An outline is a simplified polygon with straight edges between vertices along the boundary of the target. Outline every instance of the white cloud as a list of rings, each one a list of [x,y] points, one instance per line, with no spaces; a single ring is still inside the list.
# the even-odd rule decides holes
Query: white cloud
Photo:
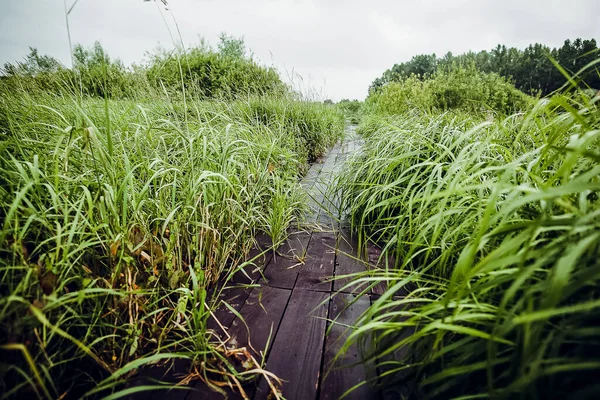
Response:
[[[397,48],[399,48],[409,40],[410,36],[407,29],[403,29],[401,26],[388,16],[382,15],[373,9],[370,14],[369,18],[382,37],[390,44]]]
[[[249,2],[249,4],[255,4],[255,6],[258,10],[257,14],[265,18],[271,18],[279,22],[296,23],[306,23],[319,16],[320,11],[315,2],[311,1],[285,0],[268,0],[257,4],[256,2]]]
[[[196,43],[199,35],[214,43],[222,31],[237,36],[244,36],[247,45],[263,63],[278,66],[284,77],[293,70],[303,78],[293,80],[299,85],[314,87],[312,93],[338,100],[342,98],[365,98],[370,83],[395,63],[409,60],[414,54],[435,53],[441,55],[449,51],[456,53],[472,50],[490,49],[499,43],[521,47],[536,41],[559,47],[565,38],[598,36],[600,4],[597,0],[505,0],[501,2],[478,0],[361,0],[169,0],[169,7],[179,26],[181,37],[186,44]],[[164,8],[141,0],[80,0],[70,17],[71,32],[74,43],[89,45],[99,39],[110,54],[128,63],[140,61],[146,51],[152,51],[159,42],[164,46],[173,46],[160,12],[162,12],[178,41],[180,40],[170,12],[165,13]],[[18,60],[25,56],[28,46],[38,47],[40,52],[54,55],[66,64],[70,60],[62,0],[1,0],[3,4],[0,16],[0,63]]]

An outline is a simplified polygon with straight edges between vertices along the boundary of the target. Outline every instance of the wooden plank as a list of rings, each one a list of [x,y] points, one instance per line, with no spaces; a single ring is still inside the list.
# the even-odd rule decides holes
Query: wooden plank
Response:
[[[166,365],[154,366],[145,366],[139,369],[136,375],[128,379],[125,388],[130,388],[144,386],[156,386],[160,384],[173,385],[186,376],[190,369],[190,365],[189,360],[175,359],[176,360],[168,361]],[[139,392],[127,396],[127,400],[144,400],[148,399],[153,400],[163,399],[176,400],[184,400],[190,391],[190,388],[180,389],[170,389],[166,388],[164,389],[154,390]]]
[[[318,219],[320,208],[320,206],[318,202],[313,199],[309,197],[308,202],[308,207],[304,215],[304,222],[307,224],[316,224]]]
[[[243,321],[236,317],[230,327],[229,333],[232,338],[227,344],[238,348],[246,347],[259,363],[268,355],[267,342],[273,343],[292,290],[264,286],[254,288],[240,311]],[[243,384],[244,391],[248,397],[252,398],[257,386],[258,381],[251,381]],[[206,390],[198,393],[204,396],[194,398],[204,398],[219,399],[224,397],[216,393],[209,395]],[[240,394],[227,388],[227,399],[242,399]]]
[[[240,321],[239,318],[235,318],[229,330],[230,335],[235,338],[235,342],[238,347],[247,347],[251,350],[254,357],[260,361],[265,351],[266,345],[270,335],[272,335],[270,341],[272,344],[292,290],[263,286],[254,288],[240,311],[240,313],[245,322]],[[248,329],[251,335],[248,338]]]
[[[248,338],[248,331],[242,321],[232,313],[225,314],[227,331],[231,339],[227,342],[228,346],[243,347],[249,347],[249,342],[259,353],[265,349],[272,325],[275,335],[292,290],[264,287],[254,287],[242,304],[238,304],[241,297],[233,297],[240,292],[238,287],[227,291],[225,298],[230,300],[242,316],[250,331],[250,342]],[[208,400],[233,399],[241,399],[240,395],[228,388],[222,388],[226,392],[225,396],[214,391],[201,381],[194,383],[193,391],[188,395],[187,400],[204,399]],[[248,382],[244,386],[247,395],[251,397],[255,390],[256,382]],[[250,350],[260,363],[261,357],[255,352]],[[233,321],[229,321],[229,315],[233,315]]]
[[[235,314],[224,304],[227,303],[238,312],[240,310],[251,292],[251,288],[240,287],[236,287],[226,288],[222,291],[212,315],[208,318],[207,326],[223,339],[227,336],[223,331],[223,328],[228,328],[234,320]]]
[[[390,258],[386,259],[381,257],[382,251],[378,246],[372,243],[367,244],[367,249],[369,264],[371,269],[381,268],[385,268],[386,262],[390,263]],[[375,295],[381,295],[385,292],[387,288],[387,284],[385,281],[381,281],[371,289],[371,293]]]
[[[299,268],[303,263],[310,240],[312,234],[300,231],[291,234],[286,242],[278,251],[279,254],[275,254],[264,272],[264,278],[260,282],[275,287],[293,289],[298,273]]]
[[[332,233],[313,233],[308,249],[306,260],[304,265],[300,267],[298,278],[295,287],[303,289],[324,291],[331,292],[331,282],[325,282],[332,277],[334,273],[335,253],[336,236]]]
[[[362,382],[375,376],[368,376],[369,368],[361,364],[350,367],[346,366],[359,363],[361,359],[357,345],[352,345],[345,353],[335,360],[336,356],[342,347],[345,341],[352,331],[352,326],[370,305],[369,296],[363,295],[357,299],[354,295],[346,294],[335,295],[330,303],[329,318],[334,321],[326,338],[323,368],[323,380],[320,387],[320,399],[333,400],[340,398],[347,390]],[[376,398],[377,392],[368,385],[364,384],[350,393],[346,398],[351,400]],[[371,366],[371,372],[375,367]]]
[[[316,398],[321,365],[325,329],[328,304],[321,305],[319,304],[326,301],[329,295],[324,293],[296,289],[293,292],[268,358],[266,368],[284,380],[282,391],[284,398],[308,400]],[[262,378],[254,399],[266,399],[269,393],[268,385]]]
[[[236,317],[234,313],[224,304],[226,302],[239,313],[253,289],[241,286],[237,286],[223,289],[219,297],[218,302],[211,316],[208,320],[207,325],[209,329],[214,331],[220,341],[229,341],[229,328]],[[226,395],[219,394],[211,389],[203,382],[198,380],[193,383],[192,390],[187,395],[186,400],[221,400],[227,397],[235,396],[234,392],[227,388],[224,388]],[[169,397],[164,398],[169,400]]]
[[[363,272],[367,270],[366,262],[361,259],[358,248],[358,241],[356,237],[351,235],[349,231],[342,229],[338,238],[338,242],[336,250],[336,262],[335,275],[336,277],[356,273]],[[357,294],[361,292],[365,285],[360,286],[354,285],[350,287],[344,288],[348,283],[352,282],[352,278],[343,278],[334,280],[333,291],[339,291],[343,289],[344,292]]]
[[[318,175],[320,174],[323,164],[319,163],[315,163],[314,165],[313,163],[303,179],[301,181],[304,187],[309,187],[313,185]]]
[[[309,214],[313,220],[317,220],[319,215],[322,211],[323,206],[326,200],[325,198],[326,184],[322,180],[322,173],[318,179],[315,183],[307,193],[309,201]]]
[[[319,224],[328,227],[334,227],[337,225],[337,221],[335,217],[335,211],[330,210],[329,212],[323,209],[321,209],[317,218],[316,221]],[[329,202],[326,198],[323,202],[328,204]]]
[[[390,388],[385,385],[385,378],[380,378],[380,385],[379,392],[381,400],[392,400],[406,398],[411,398],[411,392],[414,396],[416,381],[405,379],[405,383],[399,388]],[[408,354],[409,349],[405,347],[396,350],[392,353],[377,359],[377,372],[380,377],[394,367],[389,362],[404,359]],[[375,341],[376,346],[381,350],[388,348],[391,345],[405,339],[414,333],[414,328],[405,329],[399,337],[389,336],[384,343]],[[411,307],[408,303],[403,305],[393,307],[388,310],[393,311],[407,310]],[[371,296],[371,304],[375,303],[380,298],[377,296]],[[408,317],[398,317],[402,319],[408,319]],[[404,373],[400,372],[401,376]]]
[[[245,260],[254,260],[253,262],[245,267],[243,271],[241,270],[235,272],[231,280],[232,283],[246,285],[251,284],[258,281],[262,277],[262,272],[266,267],[272,258],[273,252],[268,249],[272,246],[271,238],[265,234],[261,234],[256,237],[256,243],[250,251]]]

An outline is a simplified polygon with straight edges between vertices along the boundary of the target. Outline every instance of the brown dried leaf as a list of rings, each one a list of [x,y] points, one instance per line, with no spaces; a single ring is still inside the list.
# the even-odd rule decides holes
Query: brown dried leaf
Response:
[[[58,276],[51,271],[47,271],[40,279],[40,285],[44,293],[44,294],[49,295],[53,292],[56,286]]]
[[[110,246],[110,250],[111,256],[115,257],[117,253],[120,246],[120,241],[114,241]]]
[[[149,263],[152,264],[152,259],[145,251],[141,251],[140,254],[141,258],[145,260]]]
[[[45,307],[45,302],[41,300],[37,299],[35,299],[32,303],[33,306],[41,310]]]
[[[22,241],[21,244],[21,251],[24,258],[25,259],[27,260],[29,257],[29,252],[26,246]]]

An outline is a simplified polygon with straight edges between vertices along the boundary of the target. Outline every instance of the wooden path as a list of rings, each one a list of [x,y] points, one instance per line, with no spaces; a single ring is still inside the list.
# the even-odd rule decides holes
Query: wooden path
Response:
[[[237,273],[228,284],[230,288],[223,291],[222,298],[236,313],[222,303],[215,311],[216,322],[213,318],[209,325],[220,335],[228,338],[230,344],[235,347],[246,346],[257,360],[266,360],[266,369],[283,380],[282,395],[290,400],[337,399],[349,389],[367,378],[373,368],[366,368],[361,364],[345,368],[360,361],[358,348],[352,348],[331,364],[350,331],[351,326],[381,292],[381,286],[360,295],[361,288],[349,285],[349,279],[335,280],[331,278],[362,271],[376,263],[379,255],[376,248],[369,249],[366,261],[360,261],[356,249],[356,243],[342,227],[336,199],[331,198],[328,191],[334,175],[349,155],[361,146],[359,139],[351,136],[349,140],[335,146],[328,155],[311,167],[301,184],[311,197],[309,214],[300,230],[292,232],[286,242],[275,252],[267,252],[257,260],[258,270]],[[197,381],[192,391],[175,396],[186,400],[207,399],[223,399],[223,395],[211,391],[204,383]],[[268,383],[262,378],[257,382],[243,386],[249,399],[266,399],[269,394]],[[381,394],[375,392],[366,384],[349,394],[348,399],[362,399],[381,398]],[[228,398],[243,398],[227,388]],[[163,397],[155,395],[151,398],[173,398],[172,394]]]

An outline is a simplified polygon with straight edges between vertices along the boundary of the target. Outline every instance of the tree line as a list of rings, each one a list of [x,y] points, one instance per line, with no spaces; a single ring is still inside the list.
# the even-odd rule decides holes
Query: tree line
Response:
[[[575,77],[578,83],[593,89],[600,89],[600,52],[595,39],[583,40],[579,38],[573,41],[567,39],[560,48],[552,48],[539,43],[532,44],[523,50],[512,47],[508,48],[504,45],[499,45],[490,51],[470,52],[458,55],[454,55],[450,52],[440,58],[433,54],[429,55],[425,54],[414,56],[410,61],[394,65],[391,69],[384,72],[382,76],[374,80],[369,89],[370,93],[377,90],[391,82],[399,82],[413,75],[423,80],[429,78],[438,70],[448,70],[462,66],[473,65],[482,72],[491,73],[496,73],[511,80],[517,88],[528,94],[545,96],[562,87],[568,81],[563,72]],[[582,72],[582,69],[595,61],[598,62]]]

